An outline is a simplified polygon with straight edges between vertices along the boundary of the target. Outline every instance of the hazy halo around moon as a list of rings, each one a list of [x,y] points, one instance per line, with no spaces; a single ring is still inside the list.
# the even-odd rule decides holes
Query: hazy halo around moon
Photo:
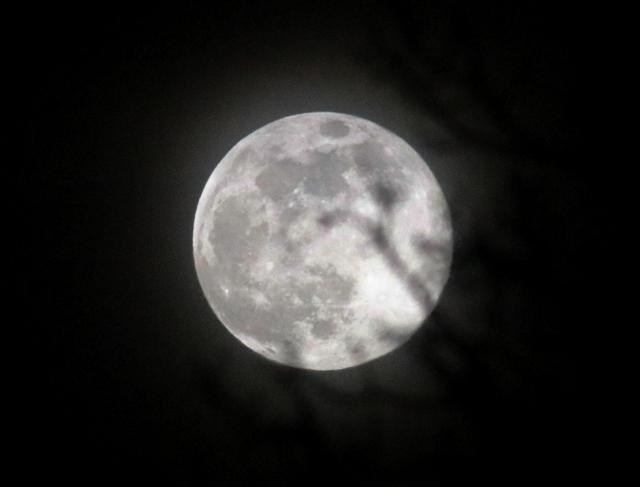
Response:
[[[292,366],[320,370],[340,369],[362,364],[394,350],[415,332],[434,308],[448,277],[452,245],[452,232],[446,200],[427,164],[406,142],[391,132],[365,119],[339,113],[315,112],[285,117],[262,127],[238,142],[215,168],[202,193],[195,216],[193,246],[196,271],[207,301],[226,328],[245,345],[268,359]]]

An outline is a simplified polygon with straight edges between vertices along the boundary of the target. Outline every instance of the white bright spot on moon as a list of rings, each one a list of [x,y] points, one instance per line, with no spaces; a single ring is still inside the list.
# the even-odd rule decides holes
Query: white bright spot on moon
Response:
[[[271,360],[297,367],[321,370],[339,369],[362,364],[394,350],[413,334],[433,310],[447,280],[451,261],[452,233],[446,201],[435,178],[422,158],[398,136],[367,120],[344,114],[321,112],[290,116],[270,123],[239,141],[216,167],[203,190],[196,213],[193,240],[196,271],[207,300],[226,328],[249,348]]]

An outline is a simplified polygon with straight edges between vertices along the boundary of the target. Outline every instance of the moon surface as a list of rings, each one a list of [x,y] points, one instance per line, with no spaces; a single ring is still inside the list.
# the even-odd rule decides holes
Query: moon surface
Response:
[[[452,230],[446,201],[438,183],[423,159],[397,135],[367,120],[350,115],[316,111],[285,117],[262,127],[237,143],[214,169],[199,200],[194,223],[193,246],[196,273],[209,304],[224,326],[246,346],[268,359],[291,366],[317,370],[343,369],[367,362],[396,349],[416,331],[432,311],[447,281],[452,255]]]

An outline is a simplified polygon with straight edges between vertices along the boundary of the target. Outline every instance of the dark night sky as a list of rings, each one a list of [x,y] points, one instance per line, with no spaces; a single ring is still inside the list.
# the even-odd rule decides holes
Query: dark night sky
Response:
[[[19,170],[31,193],[26,206],[25,280],[19,286],[32,338],[44,347],[28,386],[35,394],[29,410],[27,453],[31,465],[26,474],[85,486],[110,481],[190,485],[303,485],[312,480],[378,485],[443,484],[464,480],[523,483],[551,478],[573,479],[585,441],[584,397],[578,388],[582,337],[598,320],[594,285],[602,214],[592,198],[596,176],[586,161],[580,72],[585,27],[576,11],[525,5],[448,2],[339,2],[300,7],[308,2],[238,2],[234,5],[176,10],[53,9],[21,15],[20,57],[27,103],[26,117],[19,122],[26,163]],[[193,218],[200,193],[215,164],[246,134],[279,117],[309,111],[337,111],[367,118],[394,131],[421,153],[441,183],[451,209],[456,242],[451,277],[436,313],[407,344],[385,357],[355,369],[322,373],[287,368],[268,362],[244,347],[216,321],[198,285],[192,262],[191,238]]]

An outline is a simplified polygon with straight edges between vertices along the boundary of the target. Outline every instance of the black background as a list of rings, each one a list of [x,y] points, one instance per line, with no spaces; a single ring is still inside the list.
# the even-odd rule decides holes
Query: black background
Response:
[[[583,337],[597,321],[599,235],[604,216],[593,189],[599,180],[589,163],[585,136],[582,62],[586,23],[574,9],[517,3],[346,2],[238,3],[198,8],[155,7],[147,10],[104,8],[34,10],[20,16],[19,50],[27,110],[19,125],[25,162],[19,171],[30,189],[18,208],[28,222],[24,280],[19,285],[30,334],[45,350],[34,353],[36,370],[28,385],[36,398],[29,409],[26,475],[86,485],[109,482],[179,485],[288,485],[318,482],[394,485],[455,483],[461,480],[523,483],[574,478],[585,470],[579,459],[589,444],[589,428],[583,412],[589,399],[578,388]],[[281,116],[310,111],[337,111],[365,117],[397,133],[421,153],[441,183],[451,209],[456,240],[451,277],[435,314],[407,344],[385,357],[355,369],[322,373],[288,368],[266,361],[241,345],[215,319],[199,287],[192,263],[191,234],[197,200],[214,166],[244,135]]]

